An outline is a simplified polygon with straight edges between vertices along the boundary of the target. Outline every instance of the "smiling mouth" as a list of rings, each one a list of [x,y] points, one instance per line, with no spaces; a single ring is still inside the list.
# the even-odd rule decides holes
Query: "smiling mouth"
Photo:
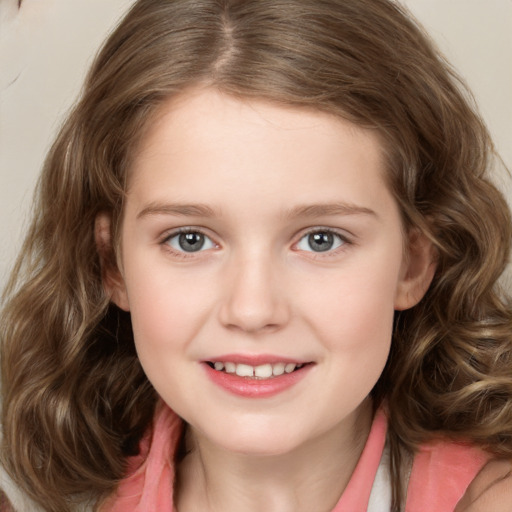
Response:
[[[270,363],[254,366],[246,364],[230,362],[217,362],[207,361],[206,363],[213,369],[219,372],[235,375],[252,379],[268,379],[295,372],[307,365],[312,363],[286,363],[282,362],[270,364]]]

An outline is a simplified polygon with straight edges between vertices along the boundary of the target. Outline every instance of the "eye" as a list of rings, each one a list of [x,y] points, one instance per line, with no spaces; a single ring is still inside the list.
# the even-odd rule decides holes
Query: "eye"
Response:
[[[185,231],[172,235],[165,240],[165,243],[178,252],[185,252],[190,253],[197,252],[214,248],[215,246],[214,242],[206,235],[198,231]]]
[[[303,236],[299,241],[296,247],[300,250],[314,252],[325,252],[333,250],[348,242],[340,235],[331,231],[325,230],[318,230],[320,231],[311,232]]]

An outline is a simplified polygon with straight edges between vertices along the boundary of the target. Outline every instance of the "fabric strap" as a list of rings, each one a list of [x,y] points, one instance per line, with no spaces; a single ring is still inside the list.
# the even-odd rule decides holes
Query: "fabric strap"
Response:
[[[141,454],[129,460],[128,476],[120,482],[117,491],[101,508],[101,512],[174,512],[173,499],[173,489],[175,474],[173,463],[175,453],[183,428],[181,419],[162,402],[158,407],[153,427],[141,441]],[[469,445],[450,442],[436,442],[423,447],[415,457],[408,486],[405,512],[452,512],[470,483],[489,458],[485,452]],[[387,459],[383,457],[387,430],[387,419],[383,410],[379,410],[376,414],[365,446],[348,485],[332,512],[367,512],[371,495],[371,511],[389,512],[390,488],[380,484],[385,483],[390,484]],[[386,478],[376,478],[378,471],[381,476],[385,473]]]
[[[437,512],[453,512],[458,502],[462,497],[471,482],[489,459],[490,455],[478,448],[468,444],[439,441],[424,446],[415,457],[408,487],[405,512],[423,512],[427,509]]]

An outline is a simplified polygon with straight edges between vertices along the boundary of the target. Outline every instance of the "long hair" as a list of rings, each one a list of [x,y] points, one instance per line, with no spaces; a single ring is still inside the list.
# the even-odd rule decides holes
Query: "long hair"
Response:
[[[405,227],[419,229],[435,244],[438,269],[428,293],[416,307],[397,314],[389,362],[373,392],[375,403],[388,402],[395,508],[400,504],[399,455],[438,434],[473,441],[500,455],[512,455],[511,309],[497,282],[508,260],[511,231],[510,213],[503,198],[488,178],[493,156],[493,146],[464,86],[421,29],[399,5],[387,0],[139,0],[111,35],[94,62],[77,105],[62,128],[46,160],[37,191],[33,221],[9,283],[1,320],[3,465],[17,483],[48,512],[70,511],[77,500],[97,500],[111,492],[124,473],[126,456],[136,452],[139,439],[150,424],[157,398],[136,357],[129,316],[111,304],[102,287],[102,271],[94,240],[94,220],[101,211],[113,218],[113,237],[115,241],[122,216],[127,170],[136,148],[163,101],[196,85],[206,85],[237,97],[254,97],[278,104],[325,111],[377,132],[384,143],[388,184],[398,203]],[[116,265],[115,242],[109,265]]]

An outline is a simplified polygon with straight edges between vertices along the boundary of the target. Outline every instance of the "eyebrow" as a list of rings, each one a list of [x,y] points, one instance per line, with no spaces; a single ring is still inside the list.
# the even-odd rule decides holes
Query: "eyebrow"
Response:
[[[216,213],[211,207],[201,204],[196,204],[158,203],[154,202],[142,209],[137,215],[137,219],[149,216],[161,215],[184,216],[189,216],[214,217]]]
[[[348,203],[328,203],[324,204],[300,205],[290,209],[285,214],[286,218],[305,217],[309,218],[326,216],[343,215],[369,215],[378,217],[377,213],[372,209]]]
[[[347,203],[327,203],[325,204],[299,205],[288,210],[284,213],[285,218],[294,218],[301,217],[310,218],[326,216],[343,215],[369,215],[377,217],[376,212],[369,208]],[[150,216],[162,215],[166,215],[190,217],[196,216],[201,217],[214,217],[218,213],[209,206],[202,204],[159,203],[154,202],[146,206],[138,213],[136,218],[139,219]]]

